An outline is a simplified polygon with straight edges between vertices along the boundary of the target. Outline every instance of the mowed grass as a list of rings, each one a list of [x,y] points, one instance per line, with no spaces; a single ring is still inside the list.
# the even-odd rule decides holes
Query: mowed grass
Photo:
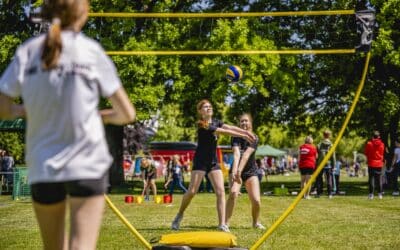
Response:
[[[308,200],[302,200],[292,213],[261,246],[260,249],[400,249],[400,197],[392,197],[389,192],[381,199],[367,200],[367,177],[357,178],[342,177],[342,186],[347,195],[339,196],[329,199],[325,196]],[[163,234],[175,233],[169,227],[178,209],[182,196],[178,190],[172,204],[156,204],[152,202],[145,202],[141,204],[128,204],[124,202],[125,195],[130,194],[136,195],[140,193],[140,185],[133,189],[130,185],[113,190],[109,196],[113,203],[146,240],[157,240]],[[39,232],[30,200],[12,201],[10,195],[1,195],[0,200],[0,249],[42,249]],[[212,231],[216,229],[217,223],[217,216],[215,206],[215,195],[211,193],[199,193],[193,200],[186,213],[181,225],[181,232],[196,231]],[[107,207],[105,213],[98,243],[98,249],[146,249],[117,217],[111,209]],[[249,248],[266,232],[251,228],[251,217],[250,206],[247,194],[243,193],[239,199],[230,224],[231,231],[236,237],[240,247]],[[295,196],[266,196],[262,195],[261,221],[267,228],[272,225],[293,201]],[[290,191],[298,191],[300,178],[297,173],[290,176],[268,176],[268,183],[262,182],[262,192],[272,191],[274,187],[280,187],[283,183]]]

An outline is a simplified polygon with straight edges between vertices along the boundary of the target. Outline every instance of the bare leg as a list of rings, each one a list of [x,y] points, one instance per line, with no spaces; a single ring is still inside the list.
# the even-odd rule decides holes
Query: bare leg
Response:
[[[144,196],[146,193],[147,188],[148,184],[148,182],[147,181],[143,181],[143,187],[142,194],[140,195]]]
[[[178,214],[182,216],[184,212],[197,192],[201,182],[203,180],[205,173],[204,171],[193,170],[191,174],[191,179],[190,184],[188,190],[184,195],[182,199]]]
[[[306,175],[301,175],[301,189],[302,191],[305,185],[306,179]],[[304,198],[308,197],[307,196],[307,191],[304,195]]]
[[[230,192],[226,205],[226,223],[228,226],[229,222],[229,221],[233,213],[234,206],[236,205],[236,201],[239,194],[240,188],[241,188],[241,184],[237,182],[234,182],[232,181]]]
[[[304,186],[307,185],[307,184],[309,181],[311,177],[311,175],[305,175]],[[309,197],[311,189],[311,185],[306,192],[306,196]]]
[[[253,176],[246,180],[245,186],[248,193],[248,195],[252,205],[252,210],[253,226],[257,225],[259,222],[259,217],[261,204],[260,197],[260,186],[259,181],[257,176]]]
[[[105,203],[103,195],[91,196],[93,197],[83,198],[71,197],[70,200],[71,220],[70,239],[70,249],[96,249],[96,244],[98,236],[100,229],[103,212]]]
[[[157,188],[155,183],[155,179],[151,179],[150,181],[150,185],[153,192],[154,200],[157,195]]]
[[[65,231],[65,220],[66,204],[66,200],[58,203],[49,205],[33,202],[33,206],[39,226],[41,233],[43,244],[43,249],[67,249],[64,243]]]
[[[216,203],[217,209],[218,214],[219,226],[225,225],[225,208],[226,210],[225,203],[225,195],[224,182],[223,175],[221,170],[214,170],[209,173],[208,176],[210,180],[216,195],[217,199]]]

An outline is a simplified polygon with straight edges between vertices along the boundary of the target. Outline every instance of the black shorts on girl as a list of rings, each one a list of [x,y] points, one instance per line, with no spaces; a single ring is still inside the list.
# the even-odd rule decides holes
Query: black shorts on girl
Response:
[[[300,168],[300,171],[301,175],[312,175],[314,171],[314,169],[310,168]]]
[[[253,169],[250,169],[247,171],[242,172],[241,177],[242,181],[245,182],[251,177],[254,176],[258,177],[257,171]]]
[[[221,168],[219,164],[218,163],[206,164],[208,163],[203,163],[199,161],[194,161],[193,164],[193,168],[192,170],[202,171],[206,172],[206,176],[209,172],[216,170],[221,170]]]
[[[89,197],[104,194],[106,193],[109,186],[109,177],[108,172],[105,175],[98,179],[87,179],[70,181],[49,183],[36,183],[31,185],[31,190],[32,198],[35,202],[43,204],[54,204],[65,200],[67,195],[74,197]]]

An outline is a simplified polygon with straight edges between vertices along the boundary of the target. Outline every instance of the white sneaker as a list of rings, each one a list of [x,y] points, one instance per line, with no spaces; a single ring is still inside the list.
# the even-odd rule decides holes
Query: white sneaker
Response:
[[[230,231],[228,226],[226,225],[221,225],[219,226],[218,227],[219,232],[220,231],[227,232],[229,233]]]
[[[180,225],[182,218],[183,220],[183,215],[177,214],[172,223],[171,228],[173,230],[178,230],[180,229]]]
[[[260,223],[255,223],[257,224],[253,225],[253,228],[263,230],[267,229]]]
[[[399,196],[400,195],[399,191],[395,191],[391,194],[394,196]]]
[[[378,195],[379,199],[382,199],[383,197],[382,193],[379,193]]]
[[[373,194],[369,194],[368,199],[372,200],[373,198],[374,200],[374,195]]]

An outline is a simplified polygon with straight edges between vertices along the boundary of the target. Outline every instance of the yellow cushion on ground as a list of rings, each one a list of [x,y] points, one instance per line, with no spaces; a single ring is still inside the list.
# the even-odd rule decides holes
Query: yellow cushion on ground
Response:
[[[191,232],[177,233],[165,235],[162,235],[159,244],[182,246],[200,247],[233,247],[237,246],[236,236],[230,233],[223,232],[201,231],[197,231],[195,232]]]

